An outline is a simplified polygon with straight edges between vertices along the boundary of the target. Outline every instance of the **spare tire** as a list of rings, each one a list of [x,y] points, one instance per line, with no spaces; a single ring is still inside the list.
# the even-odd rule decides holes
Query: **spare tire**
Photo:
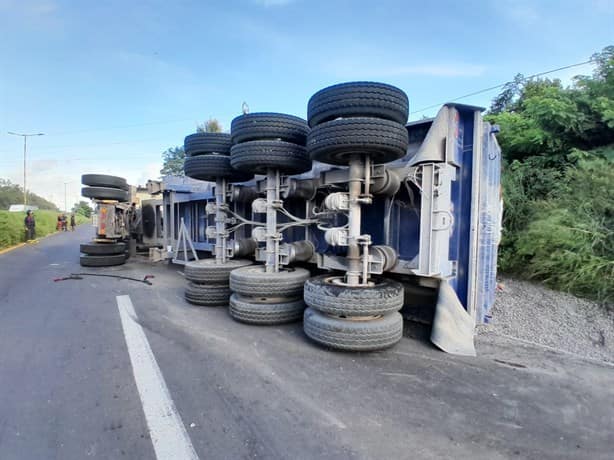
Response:
[[[97,267],[102,267],[120,265],[125,263],[126,259],[126,255],[122,253],[123,254],[105,255],[95,255],[81,254],[80,259],[80,266]]]
[[[120,177],[116,176],[97,174],[83,174],[81,181],[83,185],[98,187],[118,188],[127,191],[129,188],[125,178]]]
[[[309,129],[306,121],[298,117],[290,115],[277,113],[252,113],[239,116],[232,120],[231,127],[231,136],[234,144],[255,140],[274,140],[276,139],[304,146]]]
[[[276,169],[285,174],[299,174],[311,170],[311,162],[307,154],[305,147],[295,144],[283,141],[275,140],[255,140],[234,145],[231,150],[231,163],[232,167],[238,170],[258,174],[266,174],[267,169]]]
[[[229,154],[232,143],[230,134],[224,133],[208,133],[195,133],[187,136],[184,140],[184,150],[187,157],[214,153],[225,155]]]
[[[307,147],[310,159],[334,165],[347,165],[350,159],[355,156],[362,157],[368,155],[374,164],[380,164],[396,160],[403,157],[407,152],[409,142],[406,128],[397,122],[375,118],[350,118],[330,121],[321,124],[312,129],[308,136]]]
[[[359,117],[375,117],[393,121],[403,125],[407,122],[409,111],[409,104],[407,96],[402,90],[388,84],[372,82],[351,82],[334,85],[320,90],[311,97],[308,103],[308,126],[313,127],[321,123],[338,118]]]
[[[128,192],[117,188],[101,187],[95,187],[83,187],[81,193],[82,196],[95,199],[104,200],[115,200],[121,202],[126,202],[129,200],[129,196]]]
[[[203,155],[186,158],[184,164],[184,171],[186,176],[199,180],[206,181],[214,181],[218,178],[224,178],[231,182],[244,182],[253,178],[253,173],[237,171],[231,167],[230,157],[223,155]]]
[[[93,242],[91,243],[84,243],[80,245],[80,252],[89,255],[104,255],[121,254],[125,253],[126,249],[125,243],[117,242],[119,243],[99,243]]]

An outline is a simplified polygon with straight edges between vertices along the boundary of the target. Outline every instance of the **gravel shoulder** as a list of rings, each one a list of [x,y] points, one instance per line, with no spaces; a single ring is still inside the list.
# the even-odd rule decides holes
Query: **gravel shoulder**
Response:
[[[503,277],[499,279],[499,286],[494,307],[491,311],[492,318],[491,323],[478,327],[478,342],[488,340],[489,336],[512,338],[553,348],[557,350],[587,358],[614,363],[614,310],[594,302],[565,293],[552,290],[535,283]]]

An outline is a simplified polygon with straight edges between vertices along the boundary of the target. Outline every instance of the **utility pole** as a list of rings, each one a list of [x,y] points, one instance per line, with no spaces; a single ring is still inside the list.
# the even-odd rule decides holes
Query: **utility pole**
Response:
[[[68,182],[64,182],[64,211],[67,212],[67,186]]]
[[[24,142],[23,153],[23,173],[24,179],[23,190],[24,198],[23,196],[24,212],[27,204],[26,177],[26,165],[27,143],[27,137],[36,136],[41,136],[45,133],[34,133],[28,134],[22,133],[8,132],[8,134],[13,135],[19,136],[23,137]]]

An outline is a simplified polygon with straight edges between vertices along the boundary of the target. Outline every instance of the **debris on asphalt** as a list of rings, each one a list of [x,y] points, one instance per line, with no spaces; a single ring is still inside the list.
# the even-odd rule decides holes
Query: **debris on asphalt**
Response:
[[[152,282],[148,280],[156,277],[153,275],[145,275],[143,279],[134,278],[125,276],[108,274],[92,273],[71,273],[70,276],[64,277],[54,278],[53,281],[55,282],[67,280],[81,280],[83,276],[93,276],[108,277],[128,280],[143,283],[151,286]]]

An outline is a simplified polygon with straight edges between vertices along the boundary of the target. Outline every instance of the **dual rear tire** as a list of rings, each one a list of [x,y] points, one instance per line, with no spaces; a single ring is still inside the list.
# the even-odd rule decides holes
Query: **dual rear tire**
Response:
[[[309,128],[306,121],[300,118],[289,115],[276,113],[255,113],[238,116],[231,123],[231,134],[234,144],[231,149],[231,166],[237,170],[259,174],[266,174],[268,169],[273,169],[290,175],[303,173],[311,169],[311,163],[305,147],[308,132]]]
[[[305,284],[304,295],[305,302],[310,308],[306,309],[304,315],[304,332],[312,340],[325,347],[341,350],[354,351],[370,351],[381,350],[394,345],[402,338],[403,318],[398,312],[403,306],[404,297],[403,286],[398,282],[387,279],[376,279],[373,286],[367,287],[346,286],[339,283],[343,277],[324,275],[309,279]]]
[[[125,243],[117,242],[102,243],[98,242],[92,242],[90,243],[84,243],[80,245],[80,265],[88,267],[103,267],[120,265],[124,264],[127,258],[126,253],[126,247]]]
[[[249,324],[266,325],[282,324],[297,321],[302,318],[305,307],[303,299],[303,285],[310,275],[309,270],[298,268],[285,270],[275,273],[267,273],[263,264],[236,269],[230,274],[230,287],[233,293],[230,299],[229,314],[237,321]]]
[[[209,307],[228,306],[231,292],[229,286],[229,276],[233,269],[250,265],[252,261],[239,259],[232,259],[228,260],[223,264],[217,263],[216,259],[212,258],[188,262],[185,266],[184,271],[184,275],[188,282],[185,292],[185,297],[187,301],[195,305]]]
[[[307,137],[307,149],[311,159],[333,165],[348,165],[351,158],[369,156],[374,163],[386,163],[402,158],[407,152],[409,141],[405,123],[407,122],[409,105],[407,95],[400,89],[386,84],[370,82],[351,82],[331,86],[320,90],[310,98],[308,105],[308,122],[312,129]]]
[[[125,202],[129,201],[130,196],[128,191],[129,187],[125,179],[121,177],[97,174],[84,174],[81,179],[82,184],[87,186],[82,188],[81,195],[88,198],[100,200],[111,200],[121,202]]]

